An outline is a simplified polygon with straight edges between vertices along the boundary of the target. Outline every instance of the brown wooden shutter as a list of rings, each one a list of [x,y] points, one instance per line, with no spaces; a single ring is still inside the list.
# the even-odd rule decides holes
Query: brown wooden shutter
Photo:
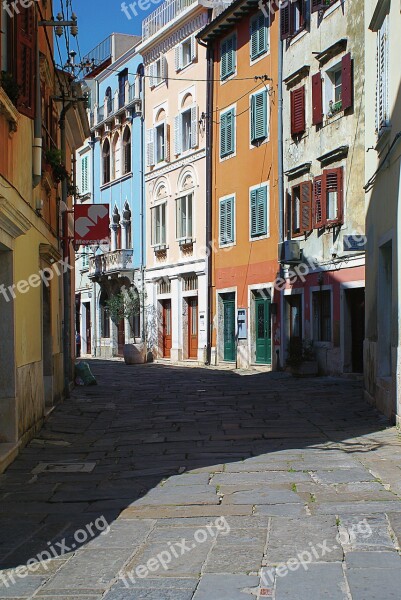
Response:
[[[301,230],[303,233],[311,231],[313,229],[312,222],[312,182],[308,181],[300,183],[301,214]]]
[[[342,109],[346,110],[352,107],[353,103],[353,74],[351,54],[349,53],[342,58]]]
[[[321,73],[319,72],[312,76],[312,91],[313,125],[320,125],[323,121],[323,103],[322,86],[322,82]]]
[[[311,3],[311,13],[316,12],[322,8],[322,4],[323,4],[322,0],[312,0]]]
[[[300,134],[304,132],[306,127],[305,120],[305,86],[304,86],[291,92],[291,131],[292,135]]]
[[[313,228],[320,228],[324,226],[325,222],[325,212],[326,214],[325,206],[323,202],[323,176],[319,176],[314,179],[313,186]]]
[[[337,214],[336,218],[329,221],[325,220],[329,224],[343,224],[343,168],[342,167],[338,168],[330,169],[324,171],[323,180],[323,199],[325,204],[328,192],[337,192]]]
[[[280,22],[281,36],[281,40],[286,39],[290,36],[291,32],[290,27],[290,11],[291,5],[289,1],[288,3],[285,7],[281,7],[280,10]]]
[[[36,70],[35,41],[35,7],[31,6],[22,10],[19,14],[15,15],[16,23],[16,76],[17,82],[20,88],[20,94],[18,102],[18,110],[23,114],[34,119],[35,111],[35,80]]]

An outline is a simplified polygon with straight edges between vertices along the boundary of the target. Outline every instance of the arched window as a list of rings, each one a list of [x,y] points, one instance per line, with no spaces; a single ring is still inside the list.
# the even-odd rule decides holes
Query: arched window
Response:
[[[108,87],[106,90],[106,95],[105,93],[106,98],[107,108],[107,114],[113,113],[112,112],[112,107],[113,109],[112,102],[112,92],[111,87]]]
[[[108,139],[106,139],[103,145],[102,155],[103,167],[103,184],[109,183],[110,181],[110,143]]]
[[[107,292],[104,291],[101,293],[99,305],[100,303],[101,323],[101,337],[106,338],[110,338],[110,317],[107,302],[109,298]]]
[[[113,179],[117,179],[122,176],[121,167],[121,141],[120,134],[116,133],[113,140]]]
[[[129,127],[127,126],[124,131],[123,140],[123,162],[124,160],[123,169],[123,173],[126,174],[131,172],[131,132]]]

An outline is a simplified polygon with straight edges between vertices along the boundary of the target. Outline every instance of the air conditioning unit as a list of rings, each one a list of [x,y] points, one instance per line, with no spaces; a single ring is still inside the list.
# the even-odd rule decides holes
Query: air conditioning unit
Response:
[[[279,261],[280,263],[289,264],[299,263],[301,260],[301,250],[299,241],[287,240],[279,244],[278,251]]]

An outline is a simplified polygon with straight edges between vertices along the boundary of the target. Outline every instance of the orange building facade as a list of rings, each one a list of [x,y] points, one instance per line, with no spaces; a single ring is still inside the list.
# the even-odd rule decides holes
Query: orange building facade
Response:
[[[278,271],[277,249],[279,240],[278,145],[278,20],[274,15],[268,18],[258,9],[258,3],[237,1],[211,22],[200,34],[199,41],[208,45],[209,59],[213,64],[213,100],[209,99],[208,119],[212,119],[210,146],[211,176],[210,185],[211,207],[211,276],[210,280],[211,322],[211,364],[229,363],[243,369],[253,365],[274,366],[274,339],[275,319],[274,284]]]

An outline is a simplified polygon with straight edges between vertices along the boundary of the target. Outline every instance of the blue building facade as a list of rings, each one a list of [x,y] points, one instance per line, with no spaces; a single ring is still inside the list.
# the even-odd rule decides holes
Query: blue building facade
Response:
[[[92,61],[92,68],[85,80],[86,90],[89,95],[88,117],[90,121],[91,137],[77,153],[77,178],[80,202],[109,204],[110,214],[110,238],[100,245],[80,252],[80,263],[77,269],[77,328],[81,336],[82,354],[105,357],[123,355],[125,346],[143,342],[143,281],[145,254],[145,240],[143,184],[143,75],[142,59],[135,49],[141,39],[136,36],[113,34],[85,57]]]

